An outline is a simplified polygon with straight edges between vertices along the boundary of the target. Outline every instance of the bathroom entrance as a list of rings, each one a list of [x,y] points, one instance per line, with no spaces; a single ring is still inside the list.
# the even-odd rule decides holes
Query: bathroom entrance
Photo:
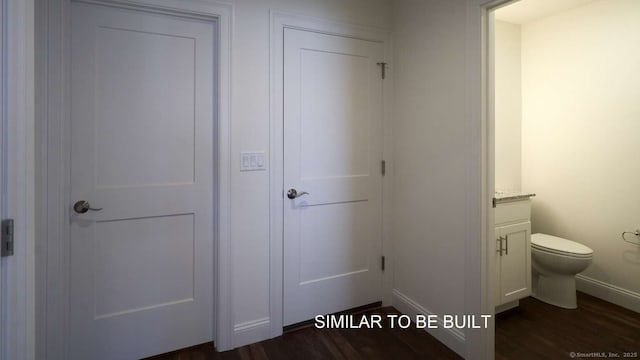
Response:
[[[633,164],[637,162],[637,142],[634,135],[640,128],[638,121],[640,110],[634,97],[640,89],[640,46],[636,40],[640,34],[640,2],[620,0],[574,0],[552,1],[522,0],[489,11],[488,34],[488,116],[489,188],[497,193],[490,228],[530,221],[529,245],[531,266],[522,265],[519,270],[532,269],[530,293],[560,309],[579,308],[581,299],[592,299],[640,313],[640,283],[637,275],[640,268],[640,247],[635,232],[640,226],[639,188],[640,172]],[[496,254],[494,289],[497,297],[503,284],[502,260],[514,251],[511,242],[500,229],[488,243],[488,254]],[[515,301],[505,308],[498,298],[496,313],[512,308],[511,315],[523,311]],[[539,279],[540,274],[554,276],[559,280],[547,284]],[[500,319],[499,314],[496,323],[496,352],[499,347]],[[557,256],[563,257],[563,268],[558,269]],[[573,337],[572,331],[568,329],[562,337]],[[527,295],[518,300],[533,303]],[[629,233],[624,240],[620,235],[624,232]]]

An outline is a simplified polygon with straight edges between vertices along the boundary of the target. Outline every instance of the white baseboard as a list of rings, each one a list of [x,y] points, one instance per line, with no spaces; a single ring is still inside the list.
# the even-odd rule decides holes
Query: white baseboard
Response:
[[[270,338],[270,318],[262,318],[255,320],[235,325],[234,327],[233,346],[235,348],[254,343],[265,340]]]
[[[459,355],[463,357],[465,356],[465,334],[458,329],[445,329],[443,325],[442,319],[438,317],[438,328],[425,328],[426,331]],[[413,318],[417,315],[433,315],[433,313],[399,291],[394,289],[392,293],[392,305],[402,313],[408,315]]]
[[[495,309],[495,314],[496,314],[515,308],[519,306],[519,300],[518,300],[496,306]]]
[[[613,285],[585,276],[578,274],[576,277],[576,288],[580,291],[636,312],[640,313],[640,294],[617,286]]]

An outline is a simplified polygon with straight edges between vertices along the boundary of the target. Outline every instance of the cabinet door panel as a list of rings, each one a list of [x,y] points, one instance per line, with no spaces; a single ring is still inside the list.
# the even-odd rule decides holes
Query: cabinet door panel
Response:
[[[517,300],[530,295],[531,291],[531,276],[530,221],[501,227],[496,229],[496,234],[501,237],[505,238],[503,248],[504,250],[501,256],[497,253],[499,266],[499,292],[498,305]]]

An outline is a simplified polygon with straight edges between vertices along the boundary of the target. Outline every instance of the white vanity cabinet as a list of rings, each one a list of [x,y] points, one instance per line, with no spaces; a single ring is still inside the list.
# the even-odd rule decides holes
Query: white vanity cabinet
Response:
[[[531,295],[531,225],[530,221],[531,201],[529,197],[523,197],[512,200],[497,199],[495,210],[495,242],[496,246],[495,259],[495,300],[496,312],[517,306],[518,300]]]

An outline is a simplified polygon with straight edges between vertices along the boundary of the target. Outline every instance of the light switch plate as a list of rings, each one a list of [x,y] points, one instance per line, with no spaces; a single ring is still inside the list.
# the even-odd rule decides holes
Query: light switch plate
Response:
[[[240,171],[263,171],[267,169],[266,162],[266,156],[265,152],[242,152],[240,162]]]

